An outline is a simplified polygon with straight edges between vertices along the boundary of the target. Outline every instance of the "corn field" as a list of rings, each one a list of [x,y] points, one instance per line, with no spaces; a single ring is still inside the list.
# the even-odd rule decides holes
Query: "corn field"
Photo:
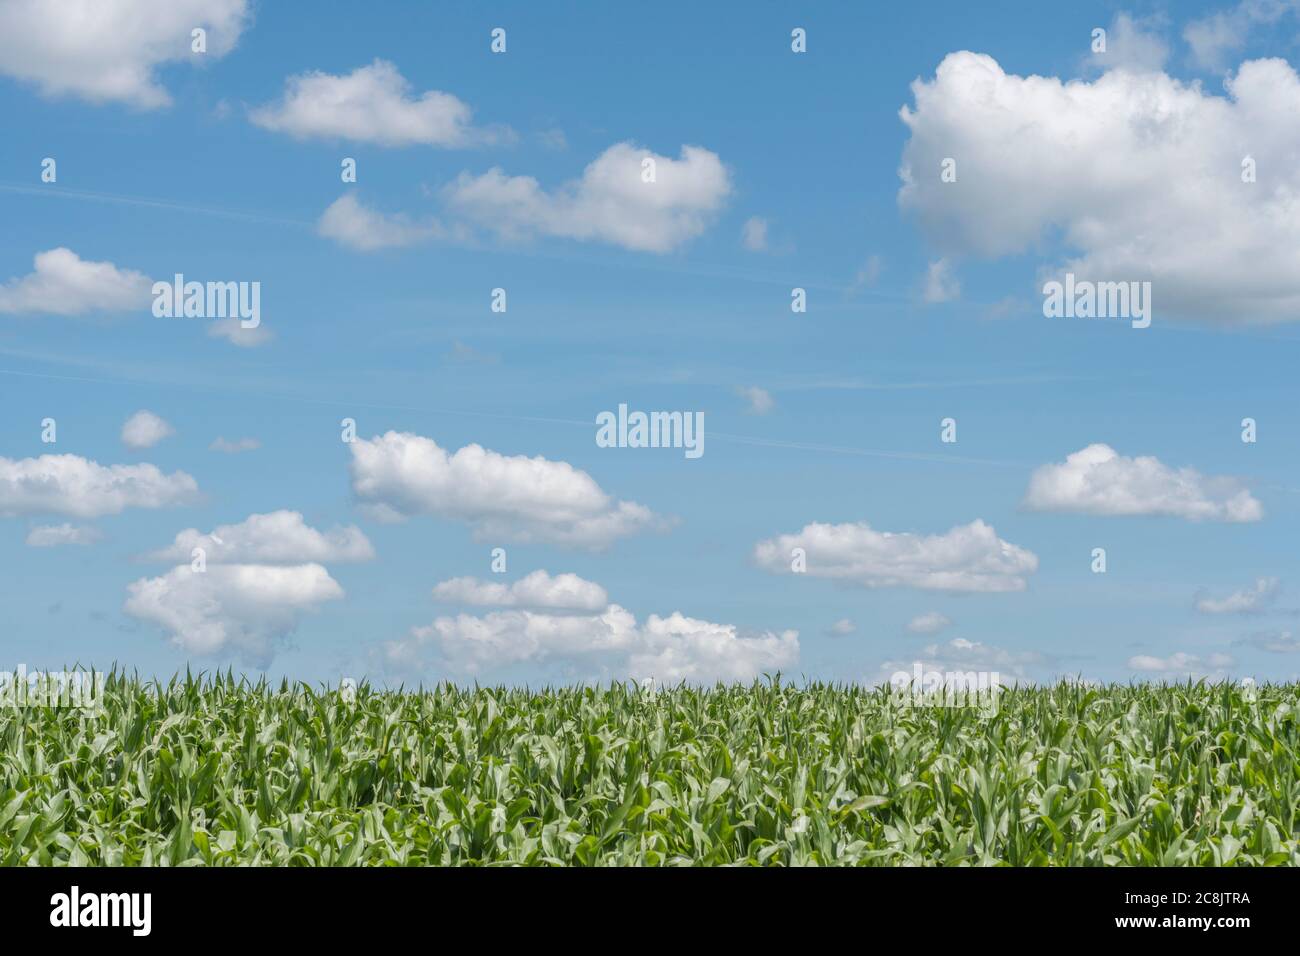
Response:
[[[883,690],[851,685],[760,683],[750,686],[678,687],[650,693],[630,685],[539,690],[443,686],[416,692],[357,687],[356,694],[237,680],[230,675],[151,682],[111,673],[97,712],[43,706],[0,710],[0,860],[6,865],[1143,865],[1293,865],[1300,861],[1300,738],[1297,685],[1058,686],[1005,690],[992,716],[971,708],[901,707]]]

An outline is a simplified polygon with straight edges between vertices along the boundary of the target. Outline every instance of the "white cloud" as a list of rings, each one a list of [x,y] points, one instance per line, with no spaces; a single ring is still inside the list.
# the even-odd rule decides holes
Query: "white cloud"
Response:
[[[261,448],[261,442],[255,438],[247,437],[241,438],[231,441],[219,436],[209,446],[210,450],[217,451],[228,454],[236,454]]]
[[[455,578],[438,584],[433,589],[434,597],[443,602],[477,606],[515,607],[595,611],[605,608],[609,602],[605,589],[572,573],[567,573],[551,576],[544,570],[535,570],[523,578],[510,584],[483,581],[470,577]]]
[[[1278,631],[1254,634],[1235,642],[1239,645],[1248,645],[1268,653],[1285,654],[1300,652],[1300,641],[1289,631]]]
[[[74,95],[93,102],[121,102],[139,108],[156,108],[170,104],[170,97],[154,75],[161,64],[189,59],[192,63],[223,57],[234,48],[248,20],[248,0],[61,0],[57,4],[39,0],[7,0],[0,4],[0,72],[35,84],[45,95]],[[198,26],[207,30],[207,53],[191,53],[191,31]]]
[[[988,644],[957,638],[945,643],[936,643],[925,646],[918,658],[882,661],[877,673],[877,683],[888,683],[897,672],[913,675],[918,664],[923,672],[931,671],[946,674],[977,672],[997,673],[999,686],[1030,682],[1051,662],[1043,655],[1033,651],[1018,652]]]
[[[1067,271],[1086,281],[1151,281],[1156,314],[1236,323],[1300,319],[1300,166],[1291,160],[1300,152],[1300,124],[1277,121],[1300,110],[1300,76],[1282,59],[1250,61],[1226,81],[1226,98],[1158,72],[1110,71],[1092,81],[1008,74],[989,56],[959,51],[944,58],[933,79],[913,83],[915,105],[900,112],[911,133],[902,157],[899,202],[944,255],[1010,256],[1035,251],[1047,240],[1059,237],[1066,258],[1043,273],[1058,278]],[[1247,153],[1258,163],[1258,183],[1242,183],[1242,162]],[[940,162],[949,156],[957,161],[958,181],[940,182]]]
[[[264,514],[254,514],[237,524],[219,526],[207,535],[191,527],[177,534],[172,545],[148,556],[151,561],[190,561],[193,548],[203,548],[207,563],[290,564],[326,562],[367,561],[374,557],[373,547],[363,532],[355,526],[337,527],[327,532],[321,532],[307,525],[299,511],[281,510]]]
[[[1219,680],[1224,679],[1235,663],[1231,656],[1223,653],[1213,653],[1205,658],[1183,652],[1177,652],[1166,658],[1144,655],[1138,655],[1128,659],[1127,666],[1136,671],[1158,674],[1166,677]]]
[[[1169,47],[1156,31],[1164,22],[1157,18],[1136,19],[1126,13],[1121,12],[1116,15],[1107,31],[1107,47],[1105,53],[1091,53],[1091,65],[1101,70],[1124,69],[1137,72],[1160,71],[1169,57]]]
[[[129,449],[140,450],[149,448],[175,433],[173,427],[162,418],[147,410],[140,410],[133,414],[124,424],[121,431],[121,440]]]
[[[742,227],[742,244],[746,249],[757,252],[766,251],[768,247],[768,223],[763,217],[753,216],[746,220]]]
[[[562,461],[551,461],[541,457],[505,456],[472,443],[451,454],[424,436],[391,431],[367,441],[359,439],[350,444],[353,493],[375,516],[395,520],[423,513],[470,522],[480,537],[528,542],[541,541],[600,550],[618,538],[655,527],[659,522],[651,511],[641,504],[611,499],[588,474]]]
[[[212,338],[223,338],[237,347],[246,348],[258,347],[270,341],[274,337],[264,321],[251,328],[244,327],[241,319],[236,316],[213,320],[208,323],[208,336]]]
[[[344,76],[315,71],[289,77],[281,101],[254,109],[250,115],[253,123],[266,129],[286,133],[298,139],[317,138],[370,143],[392,147],[423,145],[442,147],[461,147],[513,138],[508,130],[475,128],[471,122],[472,109],[454,95],[432,90],[414,96],[410,84],[392,63],[379,59]]]
[[[439,617],[430,626],[413,628],[407,638],[384,644],[383,663],[394,669],[419,672],[434,667],[469,675],[516,664],[556,664],[588,678],[655,678],[659,683],[731,681],[749,681],[766,672],[792,667],[798,661],[799,645],[797,631],[743,635],[734,626],[693,619],[676,612],[666,618],[652,615],[640,626],[630,611],[611,603],[599,614],[551,614],[520,610],[493,611],[482,616]]]
[[[774,408],[774,401],[769,392],[759,386],[750,386],[736,388],[736,394],[745,399],[749,405],[748,411],[753,414],[760,415],[766,414]]]
[[[189,474],[179,471],[166,475],[150,463],[105,466],[77,455],[63,454],[16,460],[0,457],[0,516],[48,513],[90,518],[119,513],[127,508],[159,508],[194,504],[199,497],[197,481]]]
[[[33,272],[0,285],[0,313],[43,313],[63,315],[79,315],[94,312],[120,312],[149,308],[151,283],[146,275],[130,270],[120,270],[113,263],[83,260],[71,250],[60,247],[35,254]]]
[[[827,631],[834,636],[846,636],[856,631],[856,626],[854,622],[847,618],[842,618],[833,623]]]
[[[1203,68],[1218,71],[1226,69],[1230,57],[1238,53],[1244,48],[1251,33],[1260,26],[1272,26],[1285,15],[1296,11],[1297,5],[1293,0],[1244,0],[1234,8],[1216,12],[1190,22],[1184,27],[1183,36],[1191,48],[1194,60]]]
[[[56,525],[38,526],[31,529],[27,535],[25,543],[33,547],[52,547],[64,545],[90,545],[100,540],[103,536],[96,528],[87,526],[78,526],[67,523]]]
[[[950,626],[953,622],[948,617],[937,611],[932,611],[914,617],[907,625],[907,630],[912,634],[933,635]]]
[[[923,300],[927,303],[936,304],[954,300],[960,296],[960,283],[953,273],[951,264],[948,259],[942,258],[930,263],[927,269],[926,279],[923,291]]]
[[[387,214],[373,210],[362,203],[351,192],[338,199],[325,210],[317,224],[317,234],[359,251],[373,251],[386,248],[408,246],[431,239],[444,237],[447,233],[437,221],[418,223],[403,214]]]
[[[278,645],[295,630],[304,614],[318,610],[322,603],[344,597],[343,590],[318,563],[287,566],[232,564],[210,565],[205,572],[194,572],[188,564],[177,566],[159,577],[143,578],[128,585],[128,596],[124,606],[125,613],[163,628],[175,646],[194,656],[235,656],[263,668],[269,664]]]
[[[1195,520],[1214,520],[1230,522],[1253,522],[1263,518],[1263,506],[1234,478],[1204,476],[1190,467],[1173,469],[1152,456],[1124,457],[1106,444],[1094,444],[1067,456],[1065,463],[1044,465],[1033,471],[1023,506],[1038,511],[1066,511],[1100,515],[1163,515]]]
[[[1025,577],[1038,569],[1038,558],[1032,553],[998,538],[992,527],[978,520],[940,535],[924,535],[876,531],[865,523],[833,525],[813,522],[798,532],[759,542],[753,552],[757,565],[774,573],[792,573],[792,549],[801,547],[806,555],[806,575],[841,580],[868,588],[899,587],[960,592],[999,592],[1022,591],[1027,587]]]
[[[477,224],[513,241],[541,236],[558,236],[584,241],[602,241],[628,249],[661,253],[669,252],[702,233],[731,191],[730,175],[717,155],[697,146],[682,146],[679,160],[659,155],[624,141],[611,147],[585,168],[582,177],[547,193],[532,176],[508,176],[498,167],[476,177],[465,172],[444,190],[444,197],[450,207]],[[655,182],[643,182],[644,159],[654,160]]]
[[[1198,611],[1208,614],[1246,614],[1258,612],[1272,603],[1276,598],[1279,588],[1279,580],[1274,577],[1257,579],[1253,588],[1239,590],[1222,599],[1202,598],[1198,600],[1196,606]]]

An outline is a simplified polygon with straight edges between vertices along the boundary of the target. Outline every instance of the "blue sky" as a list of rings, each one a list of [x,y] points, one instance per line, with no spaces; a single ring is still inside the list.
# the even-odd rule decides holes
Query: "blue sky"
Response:
[[[0,216],[0,596],[6,666],[125,665],[154,675],[219,666],[319,682],[364,675],[389,680],[746,679],[776,666],[791,676],[873,681],[917,659],[1039,680],[1065,674],[1100,680],[1297,676],[1299,492],[1294,374],[1300,299],[1295,51],[1300,19],[1289,5],[937,4],[929,12],[835,3],[793,12],[786,5],[394,4],[295,6],[225,0],[109,2],[104,24],[51,15],[49,5],[0,1]],[[148,279],[260,282],[258,334],[213,335],[214,318],[155,318]],[[1068,271],[1100,281],[1151,281],[1153,323],[1043,316],[1042,282]],[[597,446],[595,417],[619,407],[704,413],[705,453]],[[144,409],[165,424],[128,433],[123,424]],[[193,25],[207,26],[208,52],[190,54]],[[637,179],[646,155],[663,173],[655,184]],[[793,546],[807,551],[808,572],[789,573]],[[205,546],[207,571],[190,569],[192,543]],[[957,182],[940,181],[939,159],[955,158]],[[341,441],[342,419],[354,418],[359,445]],[[807,53],[791,51],[793,28],[807,30]],[[356,159],[357,182],[340,181],[343,158]],[[806,289],[807,312],[791,312],[793,288]],[[1095,27],[1107,29],[1107,52],[1091,52]],[[1242,442],[1242,419],[1256,420],[1258,441]],[[941,442],[941,420],[952,417],[958,441]],[[57,181],[41,181],[43,158],[56,159]]]

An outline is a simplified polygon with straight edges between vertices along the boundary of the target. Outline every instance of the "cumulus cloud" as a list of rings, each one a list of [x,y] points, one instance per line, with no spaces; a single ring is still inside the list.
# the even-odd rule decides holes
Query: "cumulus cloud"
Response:
[[[588,474],[564,462],[537,457],[507,456],[472,444],[450,453],[423,436],[392,431],[367,441],[359,439],[350,443],[352,490],[376,517],[396,520],[425,513],[470,522],[480,537],[528,542],[539,541],[596,549],[604,548],[618,538],[655,527],[661,523],[645,505],[611,499]]]
[[[609,602],[605,589],[572,573],[567,573],[551,576],[544,570],[536,570],[512,584],[481,581],[472,577],[459,577],[437,584],[433,590],[435,598],[443,602],[477,606],[516,607],[596,611],[605,608]]]
[[[344,76],[315,71],[289,77],[281,100],[253,110],[249,117],[255,125],[302,139],[346,140],[392,147],[423,145],[442,147],[460,147],[512,138],[508,130],[475,128],[470,107],[452,94],[433,90],[414,95],[410,84],[392,62],[379,59]]]
[[[53,547],[65,545],[90,545],[100,540],[102,536],[98,529],[88,526],[78,526],[68,523],[56,525],[39,526],[31,528],[24,543],[33,547]]]
[[[419,672],[434,667],[468,675],[516,664],[553,664],[591,679],[653,678],[662,683],[752,680],[760,674],[793,666],[798,661],[799,645],[797,631],[741,634],[736,627],[690,618],[676,612],[664,618],[653,614],[642,624],[618,604],[609,604],[597,613],[539,613],[527,610],[498,610],[479,616],[465,614],[437,618],[431,625],[414,628],[405,639],[385,643],[382,652],[384,665],[395,670]],[[497,593],[508,603],[522,603],[515,589],[534,575],[509,588],[490,592],[470,578],[442,584],[483,604]],[[597,586],[583,581],[581,601],[588,605]],[[539,590],[553,594],[555,579],[546,579]]]
[[[1183,678],[1221,680],[1227,676],[1228,670],[1236,664],[1231,656],[1223,653],[1213,653],[1204,658],[1200,656],[1183,652],[1177,652],[1165,658],[1146,655],[1140,655],[1129,658],[1127,664],[1133,670],[1145,673],[1157,674],[1167,678]]]
[[[247,437],[237,439],[232,441],[219,436],[209,445],[208,449],[228,454],[236,454],[261,448],[261,442],[255,438]]]
[[[235,656],[262,668],[269,664],[278,645],[296,629],[303,615],[318,610],[322,603],[344,597],[342,588],[320,564],[312,563],[288,566],[257,564],[215,564],[198,573],[187,564],[175,567],[161,576],[137,580],[128,586],[124,611],[133,617],[156,625],[168,634],[173,645],[189,654],[197,656]]]
[[[338,562],[367,561],[374,557],[373,547],[362,531],[355,526],[337,527],[324,533],[307,525],[300,511],[281,510],[269,513],[251,515],[240,523],[219,526],[206,535],[191,527],[177,534],[172,545],[148,555],[151,561],[189,561],[194,548],[203,548],[208,563],[289,564],[311,562]]]
[[[1261,504],[1234,478],[1204,476],[1190,467],[1173,469],[1152,456],[1124,457],[1106,444],[1094,444],[1067,456],[1065,462],[1044,465],[1033,471],[1023,505],[1037,511],[1065,511],[1101,515],[1150,515],[1173,516],[1195,521],[1256,522],[1264,516]]]
[[[1196,606],[1198,611],[1207,614],[1244,614],[1257,613],[1273,603],[1279,590],[1279,581],[1276,577],[1258,578],[1252,588],[1239,590],[1223,598],[1218,599],[1205,597],[1198,600]]]
[[[511,241],[546,236],[605,242],[631,250],[667,253],[702,233],[732,190],[730,174],[717,155],[698,146],[682,146],[679,160],[657,155],[628,141],[613,145],[587,166],[580,178],[548,192],[531,176],[509,176],[498,167],[476,177],[465,172],[443,191],[448,206],[471,221]],[[653,160],[655,175],[653,183],[643,180],[643,160]]]
[[[61,514],[84,519],[119,513],[128,508],[157,508],[195,504],[199,497],[197,481],[182,470],[166,475],[150,463],[105,466],[77,455],[63,454],[16,460],[0,457],[0,516],[36,514]]]
[[[1157,32],[1164,22],[1157,18],[1136,19],[1127,13],[1120,12],[1114,18],[1107,32],[1105,52],[1091,52],[1091,65],[1099,70],[1124,69],[1137,72],[1161,70],[1170,55],[1169,46]]]
[[[950,626],[953,622],[948,617],[937,611],[932,611],[914,617],[907,625],[907,629],[910,633],[924,635],[933,635]]]
[[[1044,277],[1070,272],[1087,281],[1150,281],[1157,314],[1238,323],[1300,319],[1300,167],[1292,159],[1300,150],[1300,124],[1279,119],[1300,115],[1300,78],[1284,59],[1246,61],[1226,82],[1226,97],[1153,71],[1111,70],[1091,81],[1009,74],[990,56],[962,51],[946,56],[932,79],[913,82],[914,105],[899,114],[911,132],[901,160],[899,203],[944,255],[1010,256],[1041,249],[1047,240],[1060,240],[1063,258],[1044,270]],[[945,157],[957,160],[958,181],[941,183],[938,169]],[[1257,183],[1242,182],[1242,162],[1247,151],[1260,170]]]
[[[174,428],[159,416],[147,410],[140,410],[133,414],[124,424],[121,431],[121,440],[129,449],[140,450],[152,447],[164,439],[174,434]]]
[[[742,244],[748,250],[758,252],[766,251],[768,247],[768,223],[763,217],[753,216],[746,220],[742,227]]]
[[[997,673],[999,686],[1031,681],[1051,663],[1042,653],[1029,651],[1019,652],[983,643],[957,638],[945,643],[935,643],[925,646],[918,658],[889,660],[882,662],[877,673],[877,683],[889,683],[894,676],[900,672],[912,677],[918,664],[922,671],[949,674],[976,672]],[[958,684],[959,680],[945,683]]]
[[[112,263],[83,260],[70,249],[60,247],[35,254],[33,272],[0,285],[0,313],[76,315],[98,312],[120,312],[149,308],[151,281],[139,272],[119,269]]]
[[[351,192],[338,199],[325,210],[317,224],[317,234],[354,249],[367,252],[387,248],[408,246],[431,239],[445,237],[446,231],[437,221],[415,222],[403,214],[387,214],[374,210],[360,202]]]
[[[953,528],[945,534],[929,535],[875,531],[866,523],[832,525],[814,522],[795,532],[757,543],[753,557],[758,566],[774,573],[792,573],[792,549],[804,549],[807,576],[830,578],[870,588],[899,587],[958,592],[1005,592],[1025,590],[1026,576],[1037,571],[1038,559],[1033,553],[1000,539],[992,527],[980,520]]]
[[[249,19],[248,0],[63,0],[55,5],[41,0],[7,0],[0,4],[0,72],[36,85],[46,96],[73,95],[96,103],[119,102],[145,109],[167,106],[171,98],[157,80],[156,69],[163,64],[187,59],[194,63],[222,57],[233,49]],[[198,26],[206,29],[206,54],[191,53],[191,31]]]
[[[749,386],[736,388],[736,394],[746,400],[748,404],[748,411],[753,414],[760,415],[766,414],[774,408],[774,400],[769,392],[759,386]]]

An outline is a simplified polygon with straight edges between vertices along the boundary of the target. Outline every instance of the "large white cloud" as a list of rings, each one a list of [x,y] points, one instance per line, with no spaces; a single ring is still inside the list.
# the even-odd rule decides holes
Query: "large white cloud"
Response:
[[[149,448],[175,433],[173,427],[159,416],[149,410],[140,410],[133,414],[124,424],[121,431],[121,440],[128,448],[136,450]]]
[[[288,566],[233,564],[215,564],[200,573],[187,564],[178,566],[158,577],[140,579],[128,585],[128,596],[123,609],[133,617],[158,625],[168,634],[173,645],[195,656],[235,656],[263,668],[270,662],[279,643],[295,630],[304,614],[318,609],[324,602],[343,598],[343,590],[322,565],[310,563]]]
[[[4,0],[0,5],[0,72],[37,85],[46,95],[74,95],[93,102],[118,101],[143,109],[166,106],[171,99],[154,74],[160,65],[187,59],[195,63],[224,56],[234,47],[249,18],[246,0],[31,0]],[[191,31],[199,26],[207,30],[206,54],[192,53]]]
[[[203,548],[207,563],[228,563],[289,564],[311,562],[367,561],[374,557],[373,547],[363,532],[354,526],[338,527],[324,533],[307,525],[300,511],[281,510],[270,513],[251,515],[240,523],[219,526],[206,535],[193,528],[178,532],[172,545],[148,555],[151,561],[189,561],[194,548]]]
[[[1007,256],[1033,250],[1057,238],[1067,251],[1043,276],[1068,272],[1089,281],[1151,281],[1155,314],[1207,318],[1226,323],[1300,319],[1300,133],[1300,76],[1282,59],[1247,61],[1226,82],[1226,97],[1158,72],[1118,69],[1089,81],[1008,74],[991,56],[957,51],[941,61],[934,78],[913,83],[914,106],[900,112],[911,133],[902,157],[899,202],[945,255]],[[939,165],[947,157],[957,161],[957,182],[941,182]],[[1257,164],[1257,183],[1242,182],[1242,162],[1248,154]]]
[[[289,77],[282,100],[255,109],[250,115],[254,124],[301,139],[318,138],[372,143],[384,146],[429,145],[443,147],[457,147],[509,138],[508,131],[473,128],[470,107],[454,95],[434,90],[412,95],[411,85],[392,63],[379,59],[344,76],[315,71]]]
[[[810,523],[800,531],[759,542],[754,548],[754,559],[758,566],[774,573],[792,573],[792,552],[799,547],[806,553],[806,575],[841,580],[869,588],[900,587],[959,592],[1004,592],[1025,590],[1026,576],[1037,571],[1038,559],[1033,553],[1000,539],[992,527],[978,519],[967,525],[955,527],[943,534],[927,535],[876,531],[866,523],[838,524]]]
[[[353,494],[378,517],[396,519],[425,513],[470,522],[481,537],[522,541],[540,541],[600,549],[618,538],[657,526],[660,522],[644,505],[611,499],[588,474],[564,462],[537,457],[506,456],[472,443],[450,454],[427,437],[391,431],[370,440],[356,440],[350,444]]]
[[[630,612],[614,603],[595,613],[551,613],[526,610],[495,610],[481,616],[465,614],[440,617],[428,626],[414,628],[406,638],[385,643],[381,652],[384,665],[395,670],[419,672],[437,667],[468,675],[516,664],[558,665],[574,676],[591,679],[655,678],[660,683],[730,681],[749,681],[763,673],[793,667],[799,658],[798,632],[741,634],[735,626],[694,619],[675,612],[667,617],[652,615],[640,626]],[[484,604],[492,596],[481,588],[457,584],[453,590]],[[499,594],[503,605],[521,603],[512,587]],[[587,604],[594,594],[584,593],[578,603]],[[599,587],[582,581],[585,591]]]
[[[120,269],[110,262],[83,260],[70,249],[60,247],[35,254],[33,272],[0,285],[0,313],[43,313],[63,315],[78,315],[95,312],[118,312],[149,308],[151,283],[148,277],[136,271]]]
[[[149,463],[104,466],[94,461],[70,453],[17,460],[0,457],[0,515],[59,514],[82,518],[90,518],[119,513],[127,508],[159,508],[194,504],[199,498],[197,481],[187,473],[178,471],[168,475]]]
[[[602,241],[630,249],[664,254],[702,233],[732,190],[729,171],[715,153],[697,146],[682,146],[679,159],[658,155],[627,141],[611,146],[584,169],[581,178],[548,192],[531,176],[509,176],[498,167],[476,177],[465,173],[444,189],[447,206],[473,222],[508,239],[525,239],[536,236],[557,236],[586,241]],[[643,180],[643,160],[654,161],[655,181]]]
[[[460,577],[439,583],[433,590],[435,598],[443,602],[477,606],[514,607],[583,610],[600,610],[608,605],[608,595],[603,587],[569,572],[553,576],[544,570],[537,570],[510,584],[484,581],[471,577]]]
[[[1033,471],[1023,504],[1031,510],[1079,512],[1097,515],[1163,515],[1195,520],[1250,522],[1262,519],[1262,505],[1234,478],[1204,476],[1190,467],[1173,469],[1152,456],[1124,457],[1106,444],[1094,444],[1067,456],[1065,462],[1044,465]]]

